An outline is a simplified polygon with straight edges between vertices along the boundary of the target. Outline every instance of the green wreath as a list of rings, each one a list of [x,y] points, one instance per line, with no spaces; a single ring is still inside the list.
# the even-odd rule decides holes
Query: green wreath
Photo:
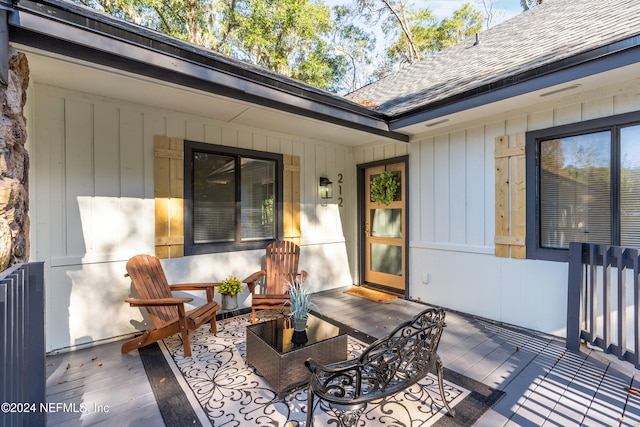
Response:
[[[370,189],[372,201],[378,203],[385,205],[389,205],[394,199],[398,188],[400,184],[397,176],[393,172],[387,171],[374,177],[371,182],[371,187]]]

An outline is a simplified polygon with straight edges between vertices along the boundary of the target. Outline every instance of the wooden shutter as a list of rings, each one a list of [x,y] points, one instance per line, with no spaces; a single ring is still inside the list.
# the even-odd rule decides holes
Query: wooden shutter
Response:
[[[495,256],[526,259],[526,173],[525,150],[525,133],[519,133],[514,135],[497,137],[495,141],[495,195],[496,199],[495,212]]]
[[[283,234],[284,240],[289,240],[299,245],[301,240],[300,213],[300,156],[283,155],[284,166],[283,181],[283,214],[284,232]]]
[[[154,185],[155,207],[155,254],[160,258],[172,258],[184,256],[184,203],[183,199],[184,177],[184,139],[172,138],[162,136],[154,136]]]

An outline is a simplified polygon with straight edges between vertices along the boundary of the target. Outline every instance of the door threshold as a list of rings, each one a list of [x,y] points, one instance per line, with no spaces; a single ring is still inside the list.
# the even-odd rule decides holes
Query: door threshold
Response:
[[[368,282],[358,286],[361,286],[395,295],[396,295],[403,298],[405,297],[405,291],[387,286]]]

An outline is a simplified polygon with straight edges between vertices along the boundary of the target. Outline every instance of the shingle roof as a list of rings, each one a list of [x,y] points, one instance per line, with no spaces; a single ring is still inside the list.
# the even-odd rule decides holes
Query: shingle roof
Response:
[[[479,36],[480,44],[474,45],[476,38],[471,37],[456,45],[387,77],[348,94],[347,98],[354,100],[366,100],[380,107],[380,112],[395,116],[435,103],[495,82],[500,82],[528,71],[561,61],[606,45],[640,34],[640,2],[636,0],[547,0],[543,4],[483,32]]]

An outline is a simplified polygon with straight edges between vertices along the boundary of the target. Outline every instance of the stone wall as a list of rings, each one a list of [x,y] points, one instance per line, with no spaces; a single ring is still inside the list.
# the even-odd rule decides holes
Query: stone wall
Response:
[[[0,272],[14,264],[28,261],[29,255],[29,189],[28,185],[29,157],[24,145],[27,139],[26,120],[23,114],[23,110],[26,100],[26,92],[29,81],[29,72],[27,59],[25,55],[10,47],[9,64],[9,80],[7,85],[0,85],[0,97],[2,112],[0,127]]]

